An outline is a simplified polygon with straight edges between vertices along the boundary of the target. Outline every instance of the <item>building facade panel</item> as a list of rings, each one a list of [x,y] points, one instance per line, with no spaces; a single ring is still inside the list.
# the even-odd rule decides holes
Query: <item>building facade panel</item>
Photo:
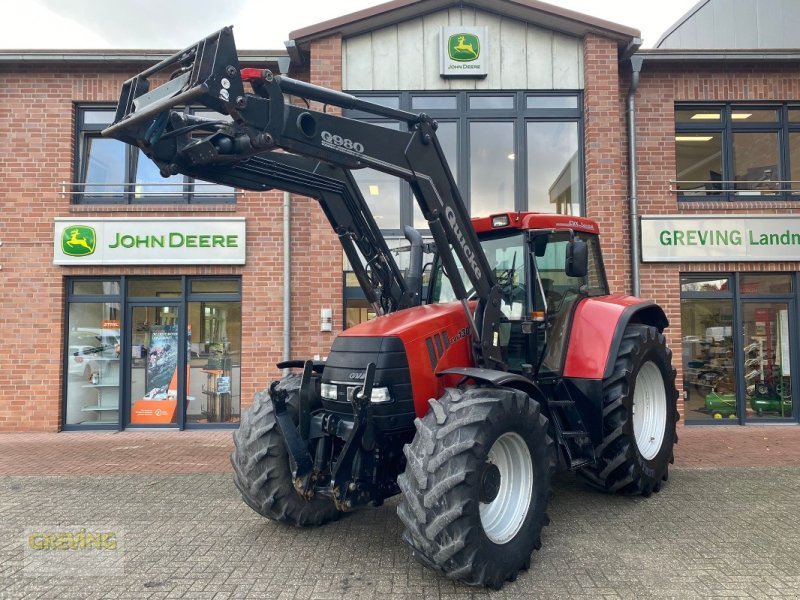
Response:
[[[429,91],[467,89],[495,90],[542,89],[581,89],[583,85],[583,56],[581,39],[543,28],[530,23],[470,8],[439,11],[343,40],[343,88],[350,90],[424,90]],[[448,26],[484,26],[488,28],[488,76],[480,78],[443,78],[440,74],[440,29]]]
[[[2,274],[7,301],[0,303],[0,321],[9,335],[0,363],[10,397],[0,404],[0,431],[50,431],[84,425],[109,428],[135,426],[136,397],[149,394],[155,371],[140,382],[133,369],[157,368],[163,356],[151,351],[165,331],[175,336],[188,371],[176,368],[164,394],[182,390],[187,402],[165,426],[234,425],[256,392],[281,374],[275,365],[284,357],[284,228],[287,217],[290,239],[289,358],[325,358],[337,332],[374,315],[353,282],[336,236],[316,201],[275,191],[260,193],[226,190],[219,199],[195,202],[191,191],[172,199],[139,197],[152,180],[130,179],[138,164],[132,149],[126,157],[124,199],[86,201],[88,147],[101,127],[87,133],[82,115],[114,106],[123,80],[150,64],[93,57],[94,62],[35,61],[23,68],[6,60],[0,68],[0,129],[10,133],[0,152],[4,222]],[[791,389],[791,370],[800,369],[800,262],[785,248],[800,240],[800,89],[796,61],[765,58],[674,59],[646,50],[635,102],[638,215],[647,223],[670,216],[688,227],[656,234],[660,243],[674,246],[638,265],[641,295],[658,301],[671,321],[667,332],[681,391],[679,410],[689,424],[800,421],[800,389]],[[433,115],[440,123],[440,141],[473,214],[503,210],[545,210],[589,217],[598,221],[611,292],[632,290],[632,241],[628,160],[627,102],[633,80],[629,61],[619,57],[633,37],[626,31],[600,33],[593,23],[548,28],[536,21],[537,12],[491,12],[455,6],[387,25],[329,32],[304,41],[288,72],[292,77]],[[52,264],[59,239],[89,249],[90,239],[78,227],[98,219],[191,219],[198,216],[220,221],[243,217],[246,224],[246,264],[169,264],[168,260],[124,266]],[[484,77],[444,77],[439,73],[442,26],[487,27],[488,74]],[[371,207],[388,198],[384,231],[393,247],[401,244],[400,225],[427,229],[405,182],[394,185],[364,170],[356,176]],[[732,216],[743,218],[742,236],[755,218],[778,215],[784,226],[748,243],[775,246],[774,260],[726,261],[720,250],[703,252],[699,239],[731,244]],[[718,29],[729,15],[705,13],[675,31],[685,45],[700,45],[702,16]],[[116,418],[103,399],[116,384],[122,414]],[[53,230],[60,218],[75,219],[75,232]],[[116,360],[129,371],[108,369]],[[119,167],[99,161],[92,168]]]
[[[637,96],[637,144],[639,213],[643,219],[660,215],[691,217],[690,223],[701,232],[725,229],[726,217],[739,216],[745,223],[760,216],[785,215],[781,222],[791,229],[797,224],[798,208],[790,190],[795,188],[788,175],[770,171],[767,182],[750,182],[746,172],[736,168],[736,158],[756,164],[782,162],[777,156],[790,151],[783,116],[773,124],[746,124],[760,110],[766,114],[776,110],[779,114],[800,97],[795,64],[752,62],[649,62],[646,54]],[[681,412],[689,422],[751,422],[765,419],[797,421],[796,406],[787,403],[789,377],[779,370],[795,360],[796,330],[787,328],[782,342],[783,358],[778,343],[782,320],[795,324],[796,291],[782,295],[764,295],[750,283],[752,276],[767,277],[766,281],[793,281],[800,263],[781,260],[778,250],[770,261],[720,262],[698,247],[693,262],[644,262],[641,266],[641,295],[657,298],[664,307],[671,324],[667,333],[683,393]],[[720,181],[682,183],[685,158],[679,155],[681,135],[689,138],[688,146],[710,143],[715,127],[719,127],[721,154],[707,153],[706,178]],[[777,155],[765,146],[747,145],[748,155],[736,156],[735,132],[764,131],[778,145]],[[771,346],[769,350],[762,349],[763,361],[752,353],[754,339]],[[684,126],[677,116],[686,106],[697,108]],[[720,292],[711,292],[712,286],[698,283],[706,279],[723,282]],[[737,116],[723,127],[699,123],[724,121],[728,113]],[[706,191],[694,192],[689,188],[699,186]]]

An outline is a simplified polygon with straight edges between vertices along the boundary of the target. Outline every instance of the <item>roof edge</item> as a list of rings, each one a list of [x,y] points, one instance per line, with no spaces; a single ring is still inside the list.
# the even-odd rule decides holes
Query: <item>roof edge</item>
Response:
[[[696,4],[663,33],[659,38],[654,45],[654,48],[659,48],[662,43],[679,28],[711,0],[701,0]]]
[[[676,62],[740,62],[744,61],[753,62],[789,62],[800,61],[800,49],[776,50],[751,49],[747,50],[709,49],[688,50],[684,49],[652,49],[640,49],[635,55],[642,57],[646,63],[661,62],[665,63]]]
[[[337,34],[348,37],[390,25],[422,15],[452,7],[468,7],[520,19],[523,12],[530,11],[541,13],[545,18],[542,27],[548,27],[577,35],[593,32],[617,40],[623,48],[633,39],[642,37],[639,30],[535,0],[392,0],[384,3],[293,31],[289,34],[290,40],[305,47],[313,40]]]
[[[0,54],[0,63],[22,63],[26,64],[43,63],[110,63],[117,64],[140,63],[151,63],[161,61],[173,55],[180,50],[108,50],[85,49],[67,50],[62,49],[48,50],[1,49]],[[288,55],[286,50],[269,50],[263,51],[241,50],[237,52],[241,63],[252,64],[274,63]]]

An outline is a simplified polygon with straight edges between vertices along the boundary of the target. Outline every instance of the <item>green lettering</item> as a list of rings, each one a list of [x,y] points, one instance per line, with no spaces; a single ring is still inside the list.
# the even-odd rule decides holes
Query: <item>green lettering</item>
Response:
[[[672,245],[671,231],[665,230],[661,230],[659,234],[660,241],[662,246],[668,246]]]
[[[697,245],[696,238],[696,233],[698,233],[694,230],[690,230],[686,232],[687,244],[692,246]]]
[[[210,247],[210,236],[208,235],[200,235],[199,237],[198,235],[199,241],[199,247],[206,248]]]
[[[195,235],[186,235],[185,238],[185,244],[187,248],[192,247],[192,248],[197,247],[197,236]]]
[[[683,231],[677,231],[677,229],[674,233],[674,239],[675,245],[686,245],[684,241],[684,235],[685,235]]]
[[[236,235],[229,235],[227,236],[226,237],[226,242],[227,247],[231,248],[235,248],[238,247],[238,236]]]
[[[224,247],[225,243],[225,241],[224,236],[220,235],[213,235],[212,238],[212,247]]]
[[[174,232],[169,233],[169,247],[182,247],[184,243],[184,238],[182,234]]]

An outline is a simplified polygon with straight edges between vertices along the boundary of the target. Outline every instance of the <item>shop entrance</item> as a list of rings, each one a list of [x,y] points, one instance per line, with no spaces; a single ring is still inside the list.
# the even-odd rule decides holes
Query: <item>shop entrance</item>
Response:
[[[126,427],[144,427],[157,426],[176,427],[184,423],[186,398],[186,371],[179,365],[185,365],[189,332],[182,334],[180,326],[181,308],[178,303],[129,304],[129,312],[127,338],[130,342],[125,347],[128,354],[128,380],[126,388]]]
[[[798,405],[800,389],[791,383],[792,373],[800,369],[800,331],[797,320],[800,296],[797,292],[800,274],[768,273],[693,274],[681,275],[681,327],[686,423],[739,423],[788,422],[800,420]]]
[[[167,277],[75,277],[67,280],[67,308],[64,342],[64,429],[117,429],[147,427],[154,428],[235,427],[240,417],[242,326],[241,280],[235,277],[171,276]]]

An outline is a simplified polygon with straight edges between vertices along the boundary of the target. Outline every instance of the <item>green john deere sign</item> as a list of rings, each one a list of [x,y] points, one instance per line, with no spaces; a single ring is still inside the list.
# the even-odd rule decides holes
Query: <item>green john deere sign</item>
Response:
[[[448,43],[448,54],[451,60],[462,62],[471,62],[477,60],[480,55],[480,40],[478,36],[474,34],[462,32],[449,36]]]
[[[488,26],[460,26],[445,26],[441,28],[439,40],[440,68],[440,75],[444,77],[485,77],[488,73],[488,68],[490,53]]]
[[[96,233],[94,228],[82,225],[71,225],[63,229],[61,239],[61,248],[64,254],[77,257],[86,256],[93,254],[96,247]]]
[[[218,218],[87,218],[77,225],[72,217],[55,218],[53,232],[53,263],[59,265],[150,265],[173,264],[245,264],[246,254],[246,223],[243,217]]]

